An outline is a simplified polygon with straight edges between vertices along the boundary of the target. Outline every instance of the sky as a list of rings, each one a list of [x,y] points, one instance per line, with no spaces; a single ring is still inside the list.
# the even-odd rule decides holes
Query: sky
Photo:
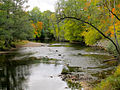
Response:
[[[31,10],[36,6],[40,8],[40,12],[41,10],[42,12],[48,10],[49,10],[53,12],[56,10],[54,10],[55,4],[57,0],[28,0],[28,1],[27,5],[31,6],[26,10]]]

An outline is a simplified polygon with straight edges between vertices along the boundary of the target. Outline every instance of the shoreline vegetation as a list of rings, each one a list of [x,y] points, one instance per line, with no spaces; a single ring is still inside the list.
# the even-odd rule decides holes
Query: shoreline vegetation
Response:
[[[12,42],[13,47],[5,48],[4,47],[1,51],[0,49],[0,54],[9,53],[14,50],[15,50],[20,47],[30,42],[26,40],[22,40],[20,41]]]
[[[46,44],[44,43],[39,43],[26,40],[20,40],[22,41],[17,41],[12,43],[14,47],[12,47],[2,50],[0,50],[0,54],[9,53],[12,51],[13,51],[21,47],[35,47],[42,46],[46,46]]]
[[[108,77],[107,78],[102,80],[99,84],[92,89],[93,90],[119,90],[120,88],[120,66],[119,64],[116,68],[116,69],[113,74]]]
[[[0,54],[9,53],[14,50],[21,46],[22,45],[26,44],[30,41],[23,40],[21,41],[17,41],[12,43],[14,47],[4,48],[2,46],[2,49],[0,49]]]

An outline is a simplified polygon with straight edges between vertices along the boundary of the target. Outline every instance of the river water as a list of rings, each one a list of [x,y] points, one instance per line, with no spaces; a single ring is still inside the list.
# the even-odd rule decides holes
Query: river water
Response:
[[[102,79],[107,77],[110,73],[111,69],[112,71],[114,67],[114,65],[106,63],[103,63],[103,61],[109,59],[114,58],[106,52],[95,48],[87,47],[83,47],[79,45],[75,44],[63,43],[55,43],[53,44],[48,44],[44,46],[38,47],[24,47],[20,48],[17,50],[10,53],[4,54],[0,54],[0,90],[76,90],[81,89],[79,88],[84,89],[82,87],[78,85],[74,83],[69,82],[70,79],[74,80],[78,82],[83,81],[98,81]]]

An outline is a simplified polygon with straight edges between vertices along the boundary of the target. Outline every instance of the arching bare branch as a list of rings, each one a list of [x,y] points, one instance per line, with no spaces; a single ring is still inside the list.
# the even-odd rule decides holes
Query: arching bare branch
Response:
[[[104,33],[91,23],[85,21],[79,18],[73,17],[63,17],[65,18],[60,18],[60,21],[59,22],[65,19],[74,19],[82,22],[87,24],[91,26],[96,30],[103,36],[111,42],[113,42],[111,43],[115,46],[116,50],[120,56],[120,52],[117,46],[113,40],[104,34]]]

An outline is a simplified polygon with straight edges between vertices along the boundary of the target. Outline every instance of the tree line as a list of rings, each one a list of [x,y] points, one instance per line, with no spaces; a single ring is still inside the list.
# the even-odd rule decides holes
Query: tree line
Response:
[[[120,48],[119,44],[120,34],[120,17],[119,19],[120,13],[120,1],[118,0],[58,0],[55,6],[55,12],[52,12],[48,10],[43,12],[42,13],[38,7],[34,7],[31,11],[25,11],[26,7],[23,5],[28,2],[26,1],[28,0],[1,0],[0,3],[0,48],[12,46],[12,42],[19,40],[23,40],[26,39],[30,40],[34,39],[38,41],[39,40],[43,41],[44,40],[51,40],[62,41],[77,42],[81,42],[86,44],[87,45],[92,45],[96,43],[102,39],[107,39],[111,42],[108,46],[109,48],[114,47],[119,55],[120,53]]]
[[[110,41],[110,44],[107,46],[112,46],[111,49],[114,47],[116,52],[117,52],[118,56],[120,56],[120,45],[119,47],[120,31],[119,29],[120,25],[120,17],[119,19],[120,13],[120,1],[118,0],[59,0],[57,3],[56,13],[57,15],[57,19],[58,17],[60,22],[61,21],[65,23],[64,25],[68,24],[67,27],[65,25],[66,30],[70,30],[71,31],[72,33],[68,33],[71,35],[66,35],[69,37],[75,35],[74,38],[75,37],[81,36],[84,42],[88,45],[92,45],[96,43],[102,39],[106,39]],[[73,24],[74,22],[77,23],[78,21],[80,28],[76,30],[74,27],[75,25]],[[73,34],[76,32],[78,32],[78,30],[82,32],[81,33],[79,32],[79,35],[77,35]],[[78,25],[76,23],[77,26],[75,27],[76,29]],[[73,29],[71,30],[69,29]]]
[[[24,8],[26,7],[23,7],[24,3],[28,2],[25,0],[0,0],[0,48],[1,50],[5,48],[10,48],[12,46],[12,42],[19,40],[21,40],[28,39],[32,37],[32,28],[31,24],[29,20],[29,16],[27,12],[24,11]]]

